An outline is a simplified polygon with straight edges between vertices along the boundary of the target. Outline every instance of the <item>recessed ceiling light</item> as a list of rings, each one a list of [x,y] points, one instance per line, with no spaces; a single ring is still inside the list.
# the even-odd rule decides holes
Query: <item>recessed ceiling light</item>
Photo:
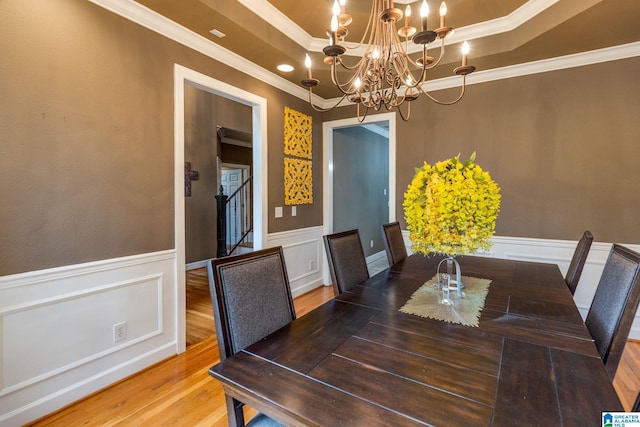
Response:
[[[226,36],[225,34],[220,31],[216,29],[213,29],[209,31],[209,32],[219,38],[222,38]]]
[[[294,70],[294,67],[288,64],[281,64],[277,66],[277,69],[282,72],[290,72]]]

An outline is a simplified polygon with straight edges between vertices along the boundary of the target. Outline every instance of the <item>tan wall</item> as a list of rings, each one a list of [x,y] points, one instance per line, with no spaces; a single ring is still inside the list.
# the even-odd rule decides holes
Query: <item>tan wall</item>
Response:
[[[85,0],[59,0],[52,2],[33,0],[5,0],[0,3],[0,51],[4,54],[0,66],[0,139],[0,275],[16,273],[174,248],[173,153],[173,65],[177,63],[267,99],[269,172],[269,232],[320,225],[322,220],[321,190],[317,191],[314,205],[298,209],[298,217],[273,220],[273,206],[283,205],[282,126],[284,105],[309,114],[313,113],[304,102],[105,10]],[[317,142],[314,151],[314,184],[321,189],[321,151]],[[315,126],[314,139],[320,141],[320,126]],[[320,124],[320,114],[314,114],[314,122]]]
[[[312,111],[305,102],[83,0],[5,0],[0,3],[0,95],[0,275],[174,248],[173,163],[173,64],[177,63],[268,99],[268,232],[322,225],[321,121],[354,115],[350,107],[322,115]],[[591,229],[599,241],[640,242],[640,198],[634,193],[640,182],[639,153],[640,85],[635,81],[640,59],[633,59],[470,86],[464,99],[453,107],[438,107],[423,101],[415,104],[410,123],[398,122],[398,207],[414,169],[422,159],[432,162],[461,152],[464,158],[477,149],[479,162],[503,187],[503,206],[496,232],[501,235],[575,240],[585,228]],[[314,204],[298,206],[296,218],[286,208],[284,218],[274,219],[274,207],[284,205],[282,140],[284,105],[313,116]]]
[[[640,68],[640,58],[619,61],[469,86],[464,99],[454,106],[437,106],[425,100],[415,102],[410,120],[406,123],[397,117],[397,215],[403,224],[402,197],[415,169],[424,160],[430,163],[459,154],[466,159],[475,149],[478,163],[489,171],[502,188],[503,199],[501,212],[497,222],[496,235],[577,240],[585,229],[591,230],[598,241],[640,243],[640,197],[636,191],[640,186],[640,101],[640,87],[637,83],[637,72]],[[343,118],[354,114],[353,110],[342,109],[324,116],[324,120]]]

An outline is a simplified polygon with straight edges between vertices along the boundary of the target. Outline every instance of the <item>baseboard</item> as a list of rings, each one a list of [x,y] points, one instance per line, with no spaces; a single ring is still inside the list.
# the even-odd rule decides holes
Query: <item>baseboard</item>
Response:
[[[194,262],[185,265],[185,271],[188,271],[201,268],[204,268],[208,265],[206,264],[208,260],[203,260]]]

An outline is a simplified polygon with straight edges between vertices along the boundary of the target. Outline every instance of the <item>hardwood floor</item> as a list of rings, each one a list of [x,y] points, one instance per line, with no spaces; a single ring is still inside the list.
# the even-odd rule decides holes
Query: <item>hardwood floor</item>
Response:
[[[208,276],[206,267],[188,271],[186,275],[186,342],[187,348],[193,344],[198,343],[215,334],[215,327],[208,281]]]
[[[208,369],[219,360],[206,268],[187,272],[187,349],[185,353],[170,358],[31,424],[33,426],[151,426],[164,425],[189,426],[227,426],[227,419],[223,391],[220,384],[209,376]],[[616,389],[625,408],[629,411],[640,388],[640,341],[630,341],[626,347],[614,383]],[[333,297],[333,287],[321,287],[294,299],[297,317],[302,316],[314,308]],[[254,411],[248,408],[247,416],[251,416]]]

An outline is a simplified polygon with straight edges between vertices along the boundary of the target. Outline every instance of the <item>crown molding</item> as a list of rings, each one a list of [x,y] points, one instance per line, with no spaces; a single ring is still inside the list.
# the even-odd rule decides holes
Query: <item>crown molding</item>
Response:
[[[467,76],[465,84],[470,85],[524,76],[596,64],[640,56],[640,41],[593,51],[574,54],[548,59],[498,68],[489,70],[478,71]],[[429,92],[439,90],[460,87],[461,81],[460,77],[454,76],[426,82],[422,89]],[[337,103],[341,98],[325,99],[319,106],[326,109]],[[405,89],[401,88],[401,92]]]
[[[561,0],[530,0],[508,15],[483,22],[455,29],[452,33],[445,38],[445,45],[455,44],[470,40],[486,37],[514,30],[525,23],[543,12]],[[322,38],[313,38],[312,44],[304,45],[300,45],[310,51],[321,52],[326,45],[327,40]],[[361,56],[365,53],[366,46],[361,46],[354,49],[349,49],[347,55]],[[409,54],[418,52],[422,49],[420,45],[410,44],[408,50]],[[246,2],[257,3],[267,2],[266,0],[242,0]],[[279,29],[286,35],[288,30],[283,27]],[[434,41],[433,44],[440,44],[440,41]]]
[[[520,26],[560,1],[561,0],[530,0],[508,15],[488,21],[456,29],[454,33],[445,39],[447,44],[453,44],[510,31]],[[237,0],[243,5],[260,17],[271,24],[284,35],[308,51],[321,53],[327,42],[327,38],[314,38],[286,16],[278,9],[266,0]],[[353,55],[361,56],[366,48],[361,47],[348,51]],[[410,54],[421,50],[420,46],[412,46],[409,50]],[[397,3],[410,3],[410,1],[397,1]]]
[[[305,101],[309,99],[308,90],[285,79],[226,49],[157,13],[131,0],[88,0],[93,3],[144,27],[208,56],[235,69]],[[474,84],[540,73],[640,56],[640,41],[628,44],[587,52],[477,72],[467,76],[467,84]],[[550,6],[559,0],[545,0],[535,1],[531,0],[518,10],[516,16],[509,25],[514,25],[533,12],[529,10],[520,11],[520,9],[536,6],[535,10]],[[424,87],[430,91],[460,86],[460,78],[449,77],[427,82]],[[312,101],[315,105],[323,109],[332,108],[341,98],[325,99],[313,94]],[[266,3],[266,0],[239,0],[252,5]],[[350,105],[348,101],[343,101],[343,106]],[[321,44],[326,41],[316,38]]]
[[[241,4],[279,31],[284,35],[307,50],[314,42],[314,38],[273,5],[266,0],[236,0]]]
[[[309,98],[308,90],[289,81],[267,70],[223,47],[174,22],[152,10],[132,0],[88,0],[91,2],[131,21],[205,55],[211,58],[294,96],[305,100]],[[313,94],[313,103],[321,103],[323,99]]]

